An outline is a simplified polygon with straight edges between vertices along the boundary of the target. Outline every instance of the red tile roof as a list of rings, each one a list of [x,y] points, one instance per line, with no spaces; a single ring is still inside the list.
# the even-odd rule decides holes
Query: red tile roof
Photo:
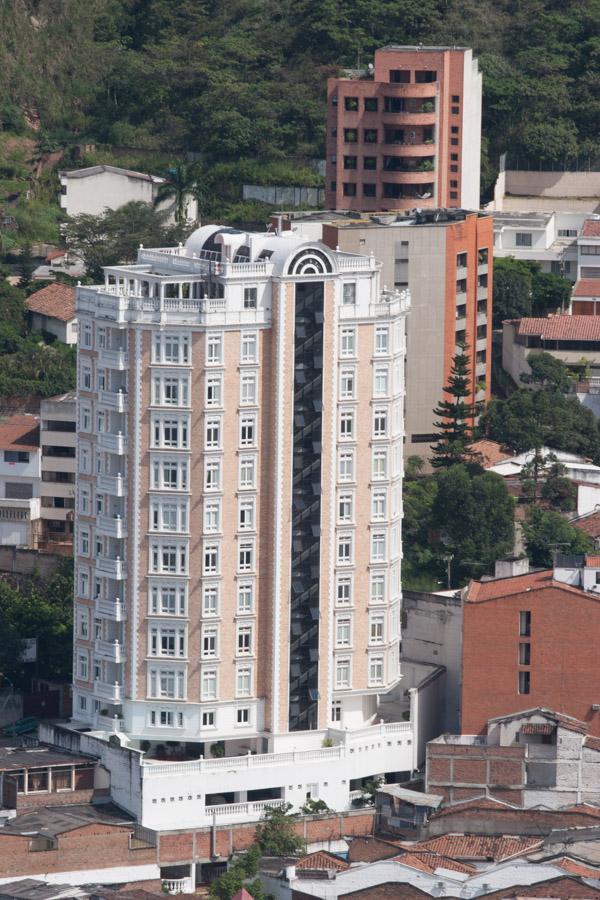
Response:
[[[485,439],[481,439],[473,442],[470,446],[471,451],[480,456],[482,464],[485,468],[492,466],[511,457],[511,453],[504,450],[500,444],[494,441]]]
[[[49,252],[45,258],[47,262],[49,262],[55,259],[61,258],[66,255],[66,250],[54,249]]]
[[[577,519],[571,520],[570,524],[594,538],[600,537],[600,510],[588,514]]]
[[[397,856],[392,860],[403,865],[411,867],[430,874],[441,868],[469,875],[475,874],[477,871],[475,867],[436,853],[426,852],[414,852],[410,851]]]
[[[344,871],[349,868],[349,863],[342,859],[326,851],[321,850],[304,857],[295,864],[297,869],[311,869]]]
[[[481,797],[460,802],[446,806],[432,813],[430,817],[432,819],[472,810],[476,812],[488,810],[518,812],[522,812],[522,808],[517,805],[489,797]]]
[[[586,554],[586,565],[595,568],[600,568],[600,555],[594,554]]]
[[[581,595],[582,591],[554,581],[552,569],[531,573],[486,581],[471,581],[467,589],[465,602],[481,602],[505,597],[533,590],[539,590],[549,587],[558,587],[568,589]]]
[[[599,874],[600,874],[598,869],[583,864],[568,857],[565,857],[555,863],[559,867],[572,874],[588,877],[598,878]]]
[[[7,419],[0,420],[0,449],[5,450],[12,450],[31,451],[39,449],[39,418],[31,415],[14,415]]]
[[[56,283],[47,286],[31,295],[26,301],[26,305],[29,311],[67,322],[75,318],[75,288],[60,283]]]
[[[430,851],[453,859],[477,861],[485,860],[502,861],[539,849],[543,843],[542,838],[530,837],[475,835],[471,834],[447,834],[429,840],[421,841],[406,848],[413,852]]]
[[[588,219],[584,221],[581,233],[581,236],[588,237],[600,237],[600,219],[596,218],[597,219]]]
[[[591,279],[579,279],[575,285],[572,294],[573,297],[600,297],[600,279]]]
[[[519,323],[518,330],[518,336],[538,336],[546,340],[581,341],[600,341],[600,316],[572,315],[555,315],[555,316],[531,318],[522,318]],[[597,283],[597,294],[600,298],[600,278]]]
[[[600,751],[600,738],[589,735],[587,735],[584,741],[584,746],[592,750],[596,751]],[[600,810],[598,810],[598,815],[600,815]]]
[[[588,727],[583,721],[569,715],[549,709],[541,707],[536,707],[507,714],[491,717],[489,721],[496,722],[510,721],[534,715],[539,715],[549,720],[553,723],[553,727],[559,727],[585,735],[587,734]],[[522,730],[532,727],[531,723],[527,723]]]

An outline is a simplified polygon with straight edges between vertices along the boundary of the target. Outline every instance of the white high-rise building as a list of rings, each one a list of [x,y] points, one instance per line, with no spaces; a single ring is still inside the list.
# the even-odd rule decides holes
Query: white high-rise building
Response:
[[[310,794],[343,809],[359,778],[414,768],[410,723],[401,719],[406,706],[399,667],[405,327],[409,294],[380,290],[379,264],[371,257],[338,252],[294,235],[248,233],[205,225],[178,248],[139,250],[137,265],[106,268],[104,285],[78,289],[78,474],[77,479],[74,719],[102,736],[118,731],[120,744],[145,751],[143,765],[148,794],[145,823],[152,824],[152,804],[181,791],[174,821],[198,823],[218,807],[256,819],[264,802],[290,801],[298,807]],[[173,776],[167,790],[161,777]]]

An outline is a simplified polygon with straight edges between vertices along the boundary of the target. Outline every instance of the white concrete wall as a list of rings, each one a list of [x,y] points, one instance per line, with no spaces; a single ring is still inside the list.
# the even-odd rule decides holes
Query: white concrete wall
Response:
[[[465,209],[480,209],[480,168],[481,146],[482,82],[482,76],[478,69],[478,61],[473,59],[471,50],[465,50],[464,55],[462,121],[462,144],[461,185],[460,205]]]
[[[600,486],[590,485],[582,485],[578,485],[577,500],[577,515],[581,516],[591,512],[600,507]]]
[[[69,216],[75,216],[83,213],[97,216],[103,213],[105,209],[117,209],[130,202],[144,202],[152,205],[160,185],[151,181],[115,172],[104,172],[71,178],[65,174],[61,174],[61,183],[68,191],[60,196],[61,206]],[[198,203],[190,194],[186,203],[186,218],[191,221],[196,221],[198,216]],[[175,220],[175,205],[173,199],[166,199],[158,205],[158,209],[168,212],[168,222],[172,224]]]

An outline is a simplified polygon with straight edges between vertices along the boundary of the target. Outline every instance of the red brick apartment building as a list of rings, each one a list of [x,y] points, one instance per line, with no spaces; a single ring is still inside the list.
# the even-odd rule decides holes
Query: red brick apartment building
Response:
[[[479,208],[481,110],[481,76],[471,50],[467,48],[390,46],[377,50],[369,73],[348,72],[346,77],[328,79],[326,206],[331,209],[350,209],[366,211],[407,209],[415,206]]]
[[[485,734],[488,719],[536,707],[549,708],[584,721],[589,735],[600,736],[600,673],[595,635],[600,632],[600,557],[559,557],[553,569],[483,582],[471,582],[464,599],[463,649],[461,702],[461,730],[463,734]]]

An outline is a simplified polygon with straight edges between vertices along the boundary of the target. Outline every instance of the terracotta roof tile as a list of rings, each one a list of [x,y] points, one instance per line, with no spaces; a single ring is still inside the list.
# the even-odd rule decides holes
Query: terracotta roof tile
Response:
[[[511,836],[493,836],[466,834],[447,834],[429,840],[421,841],[406,848],[412,852],[430,851],[453,859],[474,861],[491,860],[497,862],[509,859],[538,849],[543,845],[543,840],[539,838]]]
[[[565,857],[555,863],[559,867],[572,874],[588,877],[598,878],[600,871],[596,868],[585,865],[568,857]]]
[[[584,221],[581,233],[581,236],[586,237],[600,237],[600,219],[596,218],[597,219],[588,219]]]
[[[477,870],[472,866],[439,854],[430,852],[414,852],[410,851],[393,858],[393,861],[428,873],[432,873],[441,868],[469,875],[475,874]]]
[[[0,419],[0,450],[34,451],[39,449],[39,418],[31,415],[14,415],[7,419]]]
[[[592,750],[596,751],[600,751],[600,738],[589,735],[587,735],[584,741],[584,746]],[[600,814],[600,810],[598,810],[599,816]]]
[[[315,869],[343,871],[349,868],[349,863],[329,852],[320,850],[308,855],[300,860],[295,864],[297,869]]]
[[[600,555],[596,554],[586,554],[586,565],[595,568],[600,568]]]
[[[572,294],[573,297],[600,297],[600,279],[579,279],[575,285]]]
[[[507,810],[511,812],[522,812],[522,808],[510,803],[492,798],[483,796],[478,798],[468,800],[446,806],[432,813],[430,817],[432,819],[472,810],[476,812],[488,810],[501,811]]]
[[[31,295],[26,301],[26,305],[29,311],[67,322],[75,318],[75,288],[60,283],[56,283],[47,286]]]
[[[568,589],[570,587],[561,583],[554,582],[552,569],[543,571],[480,582],[474,580],[469,584],[465,598],[466,602],[479,602],[506,597],[524,592],[528,590],[538,590],[549,587],[557,586]]]
[[[538,336],[546,340],[579,341],[600,341],[600,316],[572,315],[555,315],[550,317],[524,318],[520,320],[517,332],[519,336]],[[600,279],[597,280],[596,294],[600,297]]]
[[[600,510],[570,521],[572,525],[592,537],[600,537]]]
[[[66,255],[66,250],[55,249],[50,251],[47,255],[45,259],[49,262],[55,259],[61,258]]]
[[[481,457],[482,465],[487,468],[507,459],[513,455],[504,450],[500,444],[494,441],[485,439],[481,439],[473,442],[470,446],[470,449]]]

